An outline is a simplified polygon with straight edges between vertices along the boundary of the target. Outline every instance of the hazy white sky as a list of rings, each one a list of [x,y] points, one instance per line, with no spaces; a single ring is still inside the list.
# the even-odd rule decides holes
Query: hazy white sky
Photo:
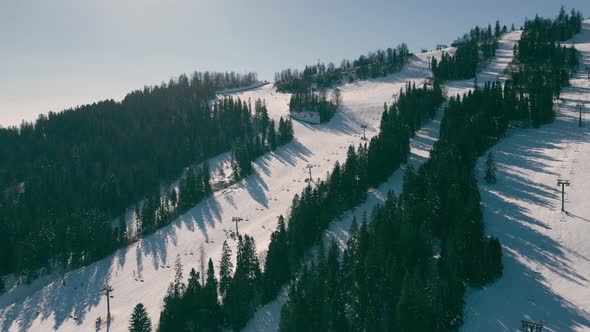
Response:
[[[475,25],[493,24],[496,19],[509,26],[513,22],[520,25],[526,16],[531,17],[537,14],[554,17],[562,3],[552,0],[505,0],[485,1],[463,0],[387,0],[295,0],[233,0],[192,1],[184,0],[55,0],[50,1],[16,0],[0,0],[0,126],[19,124],[22,119],[33,120],[38,114],[108,98],[120,99],[130,90],[168,80],[172,76],[196,70],[237,71],[256,71],[261,79],[272,80],[275,72],[288,67],[300,67],[318,60],[335,62],[380,48],[384,48],[406,42],[412,50],[434,47],[437,42],[448,43]],[[567,9],[574,7],[590,16],[590,0],[571,0],[563,2]]]

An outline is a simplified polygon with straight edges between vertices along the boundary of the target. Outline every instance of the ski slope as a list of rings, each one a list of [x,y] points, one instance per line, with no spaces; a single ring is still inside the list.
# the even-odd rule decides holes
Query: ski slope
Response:
[[[239,227],[239,233],[254,236],[259,254],[264,255],[279,215],[287,213],[293,197],[306,186],[307,164],[313,165],[313,176],[323,178],[337,160],[344,161],[348,144],[360,144],[362,133],[361,125],[367,125],[366,136],[370,138],[377,133],[384,102],[391,102],[393,93],[400,90],[407,82],[421,82],[428,77],[427,63],[415,56],[401,72],[379,79],[345,85],[342,90],[343,107],[328,124],[316,125],[294,122],[295,137],[294,141],[256,160],[254,167],[256,174],[216,193],[175,220],[170,225],[94,264],[69,272],[62,277],[45,276],[26,286],[13,287],[0,297],[0,331],[94,331],[97,317],[105,318],[107,301],[100,291],[106,282],[114,288],[113,297],[109,300],[113,318],[109,331],[126,331],[131,310],[139,301],[145,305],[153,323],[157,325],[164,295],[168,285],[173,279],[175,257],[179,256],[184,267],[185,280],[190,269],[198,267],[198,248],[204,243],[206,255],[218,263],[223,241],[227,239],[235,253],[236,242],[227,237],[228,230],[233,229],[232,217],[237,216],[244,218]],[[258,88],[233,94],[244,100],[265,99],[270,116],[275,119],[288,116],[289,95],[278,93],[270,84]],[[216,177],[218,168],[228,166],[229,154],[224,154],[211,160],[210,167]],[[108,328],[103,325],[101,331]]]
[[[572,86],[563,90],[562,99],[555,121],[538,129],[516,129],[493,148],[496,160],[498,182],[493,185],[487,185],[483,179],[483,167],[485,156],[480,159],[476,171],[479,177],[484,216],[488,235],[498,236],[503,247],[504,276],[495,283],[481,290],[469,290],[466,302],[464,331],[517,331],[520,327],[520,321],[524,319],[542,323],[545,331],[590,331],[590,205],[587,200],[590,195],[590,83],[584,68],[590,65],[590,21],[584,21],[582,32],[573,38],[574,46],[581,52],[583,63],[579,74],[571,80]],[[557,186],[557,178],[570,180],[572,185],[565,190],[565,213],[561,211],[561,188]],[[578,129],[578,103],[584,104],[583,127]]]
[[[402,182],[404,173],[408,165],[402,166],[391,175],[386,182],[382,183],[379,187],[370,189],[366,199],[363,203],[334,220],[324,234],[324,239],[326,247],[333,238],[341,249],[345,248],[349,230],[354,218],[360,223],[365,213],[369,216],[376,206],[385,202],[389,191],[399,194],[402,190]],[[445,104],[437,112],[434,118],[425,124],[410,141],[410,153],[408,164],[416,169],[422,165],[430,156],[430,151],[439,137],[439,130]],[[502,75],[508,64],[512,61],[513,55],[512,48],[520,37],[521,30],[504,34],[500,39],[496,56],[477,76],[478,83],[482,84],[488,81],[505,80]],[[280,318],[280,313],[282,306],[286,301],[286,290],[283,290],[275,300],[260,308],[244,330],[253,332],[260,331],[277,331]],[[451,95],[463,94],[474,88],[472,80],[447,82],[442,89]],[[453,48],[438,51],[419,54],[418,57],[428,66],[429,59],[433,56],[439,58],[443,51],[454,52]],[[351,86],[345,85],[340,90],[350,92]],[[362,105],[357,105],[352,106],[362,109]]]
[[[506,69],[513,58],[513,48],[520,38],[522,31],[514,31],[504,34],[498,41],[498,45],[495,56],[487,66],[477,74],[477,79],[472,79],[450,82],[445,85],[445,91],[448,96],[454,96],[461,95],[469,89],[473,88],[475,83],[482,85],[486,82],[492,82],[496,81],[505,82],[508,77],[504,74]]]

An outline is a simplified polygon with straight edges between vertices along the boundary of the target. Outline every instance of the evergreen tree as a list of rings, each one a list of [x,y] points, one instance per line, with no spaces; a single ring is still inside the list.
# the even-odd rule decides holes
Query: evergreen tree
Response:
[[[231,249],[226,241],[224,241],[222,249],[222,253],[220,261],[220,275],[219,288],[222,298],[225,300],[227,293],[232,281],[233,269],[233,265],[231,257]]]
[[[133,312],[130,319],[129,326],[129,332],[151,332],[152,330],[151,321],[143,304],[139,302],[134,308]]]
[[[275,122],[272,120],[270,120],[267,138],[267,142],[269,150],[274,151],[276,148],[278,143],[277,142],[277,134],[275,126]]]
[[[501,244],[497,238],[492,237],[485,242],[486,248],[485,246],[484,260],[485,258],[484,274],[484,278],[487,282],[491,282],[499,278],[503,275],[502,250]]]
[[[288,248],[286,227],[283,215],[279,216],[277,228],[272,234],[268,252],[265,263],[264,274],[264,288],[263,301],[267,302],[276,296],[277,291],[289,280],[290,274],[290,263],[288,257],[289,253]]]
[[[207,271],[207,278],[205,286],[203,289],[203,305],[206,311],[204,323],[205,329],[216,329],[221,323],[221,310],[218,301],[218,284],[216,279],[215,274],[213,263],[211,259],[209,259]]]
[[[224,309],[226,318],[232,328],[237,330],[243,328],[249,319],[253,314],[259,302],[259,296],[260,278],[261,272],[254,242],[252,238],[245,234],[244,238],[240,237],[238,241],[238,246],[236,270],[227,294],[224,304]]]
[[[186,287],[183,281],[183,267],[180,259],[180,255],[177,255],[174,267],[175,274],[174,281],[174,296],[177,298],[183,297],[185,290]]]
[[[183,318],[179,318],[185,320],[187,329],[197,331],[203,330],[211,318],[206,311],[206,305],[203,296],[203,290],[200,281],[200,275],[193,267],[189,273],[189,277],[185,294],[181,301],[177,310],[181,310]],[[162,330],[162,325],[160,325],[160,329]]]
[[[487,183],[492,184],[496,182],[496,167],[492,151],[490,151],[487,156],[487,158],[485,164],[485,179]]]

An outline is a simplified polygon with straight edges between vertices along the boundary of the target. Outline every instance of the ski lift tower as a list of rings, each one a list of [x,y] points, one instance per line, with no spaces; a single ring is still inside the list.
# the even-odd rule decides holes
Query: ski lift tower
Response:
[[[113,291],[114,290],[110,285],[106,284],[101,290],[105,295],[107,299],[107,323],[109,323],[111,319],[110,310],[110,302],[111,294]]]
[[[361,127],[363,130],[363,137],[362,139],[366,141],[367,140],[366,135],[366,133],[367,125],[361,125]]]
[[[239,236],[238,225],[239,222],[243,221],[243,218],[239,217],[232,217],[232,222],[235,222],[236,230],[236,236]]]
[[[579,127],[582,127],[582,109],[584,105],[580,103],[579,103],[576,105],[579,109]]]
[[[312,175],[311,170],[314,166],[311,164],[307,164],[306,168],[309,170],[309,178],[307,180],[308,182],[313,183],[313,179]]]
[[[562,204],[561,211],[563,212],[565,211],[564,204],[564,196],[565,186],[570,186],[570,181],[568,180],[562,179],[558,179],[557,185],[562,187]]]

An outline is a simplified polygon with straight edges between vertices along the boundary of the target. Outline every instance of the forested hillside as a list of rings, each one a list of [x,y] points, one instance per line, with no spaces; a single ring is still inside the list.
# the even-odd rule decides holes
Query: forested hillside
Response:
[[[567,48],[560,45],[560,41],[565,41],[581,31],[582,14],[573,10],[567,15],[563,7],[555,20],[541,18],[537,16],[532,20],[527,20],[520,41],[515,49],[516,63],[511,67],[510,73],[515,85],[524,93],[528,95],[530,107],[530,115],[526,120],[535,127],[551,122],[555,116],[553,108],[553,98],[559,98],[561,89],[569,85],[569,80],[579,65],[578,53],[574,47]]]
[[[497,46],[497,40],[502,34],[507,32],[507,26],[500,27],[499,21],[496,21],[495,27],[492,31],[491,25],[488,25],[487,29],[477,26],[454,43],[456,50],[454,54],[450,54],[446,52],[443,53],[441,59],[432,58],[431,65],[434,77],[440,81],[465,79],[474,78],[479,66],[488,62],[494,57]]]
[[[358,59],[352,60],[343,60],[338,67],[332,63],[326,64],[320,63],[313,65],[306,66],[303,71],[287,69],[275,74],[275,86],[279,92],[304,92],[312,88],[321,89],[329,87],[339,82],[351,82],[357,79],[377,78],[399,71],[406,62],[410,53],[406,44],[402,44],[394,48],[390,48],[369,53],[368,55],[361,55]]]
[[[161,184],[179,176],[183,168],[230,149],[237,143],[254,139],[254,126],[251,106],[241,101],[223,101],[211,108],[210,103],[216,90],[251,84],[256,81],[256,74],[197,73],[189,77],[182,75],[168,83],[135,91],[129,94],[120,102],[108,100],[40,117],[35,123],[24,123],[19,127],[0,128],[0,189],[3,193],[0,199],[0,274],[31,270],[47,264],[50,257],[61,263],[75,266],[96,260],[126,242],[122,227],[112,230],[111,219],[120,216],[127,207],[146,197],[159,196]],[[144,232],[154,229],[152,223],[145,223]],[[264,105],[257,103],[257,112]],[[146,206],[152,205],[153,197]]]

